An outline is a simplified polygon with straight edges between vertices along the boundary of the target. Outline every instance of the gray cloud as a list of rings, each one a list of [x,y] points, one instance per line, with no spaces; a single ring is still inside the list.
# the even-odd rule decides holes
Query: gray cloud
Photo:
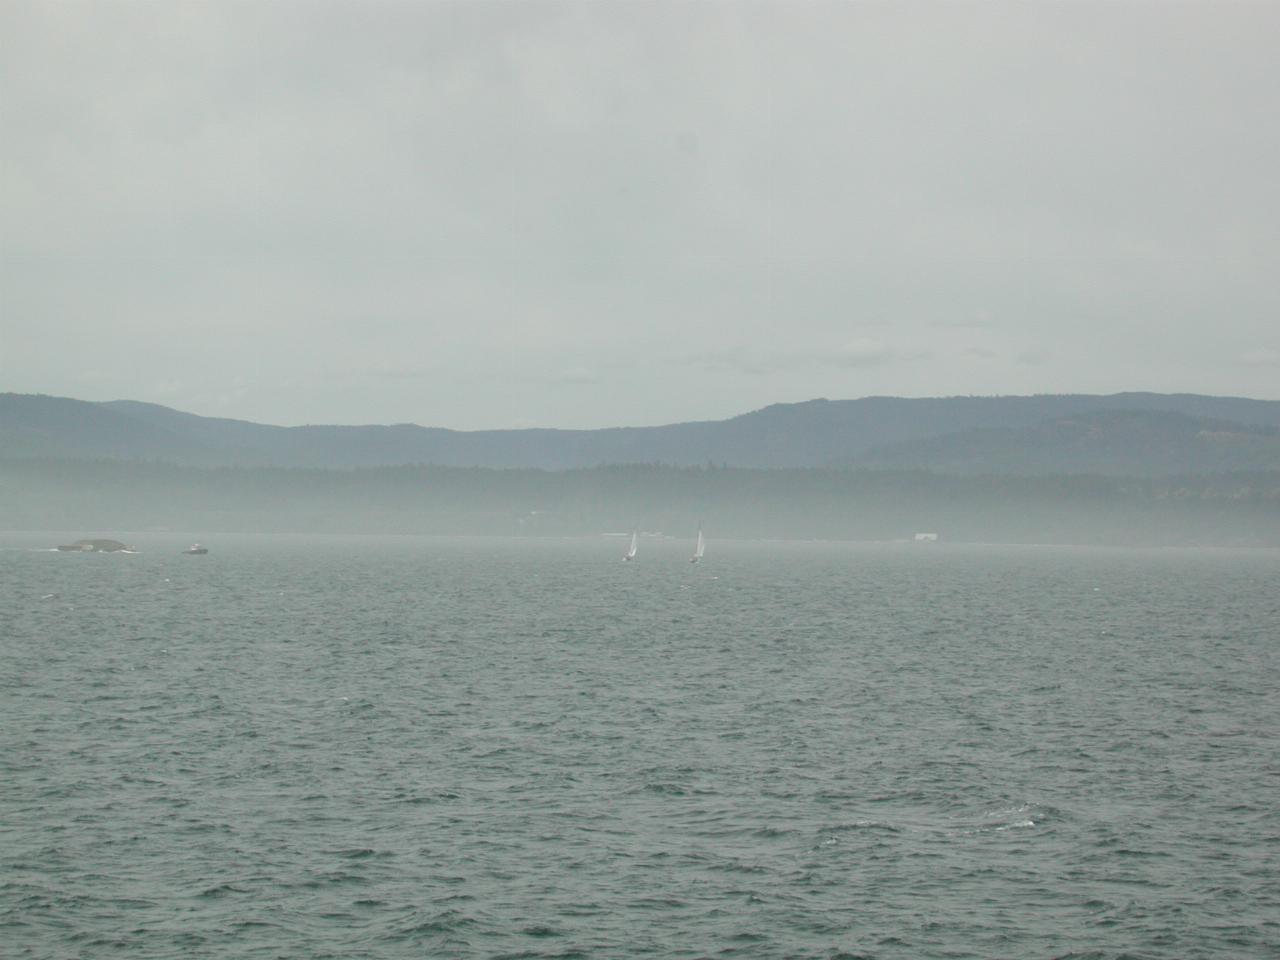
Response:
[[[1280,263],[1280,127],[1274,107],[1280,8],[1272,4],[410,3],[133,4],[13,0],[0,8],[0,387],[94,398],[136,397],[201,411],[283,422],[412,420],[461,428],[531,423],[580,427],[710,417],[812,396],[1158,389],[1280,396],[1268,355],[1280,302],[1273,280]]]
[[[1258,347],[1243,352],[1239,358],[1240,362],[1252,366],[1280,366],[1280,349],[1268,347]]]
[[[695,355],[685,359],[686,363],[707,370],[727,370],[754,376],[771,375],[784,372],[826,367],[853,369],[867,369],[926,359],[931,355],[928,350],[905,350],[871,337],[861,337],[833,345],[827,350],[782,350],[772,353],[739,349]]]
[[[874,338],[859,338],[842,344],[829,354],[819,356],[819,360],[843,367],[866,368],[882,366],[888,364],[925,359],[930,356],[930,351],[923,349],[904,350],[896,348],[885,342]]]

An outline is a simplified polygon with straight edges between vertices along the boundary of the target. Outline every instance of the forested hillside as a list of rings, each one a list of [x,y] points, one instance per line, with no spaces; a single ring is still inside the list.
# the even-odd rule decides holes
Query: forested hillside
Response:
[[[915,399],[882,397],[774,405],[726,420],[592,430],[529,429],[464,432],[409,424],[358,426],[277,426],[198,416],[135,401],[92,403],[64,398],[0,394],[0,457],[150,459],[195,466],[362,467],[416,463],[504,468],[572,469],[614,463],[658,462],[681,466],[717,465],[786,468],[854,464],[988,472],[1091,472],[1144,475],[1154,472],[1253,469],[1280,466],[1274,431],[1280,428],[1280,402],[1218,397],[1130,393],[1105,396],[952,397]],[[1101,443],[1082,438],[1073,423],[1103,437]]]

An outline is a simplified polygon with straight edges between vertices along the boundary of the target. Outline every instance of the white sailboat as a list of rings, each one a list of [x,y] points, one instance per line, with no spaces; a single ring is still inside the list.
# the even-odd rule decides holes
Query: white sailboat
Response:
[[[703,558],[705,550],[705,539],[701,527],[699,527],[696,541],[695,550],[690,559],[690,563],[696,563]]]
[[[629,545],[623,557],[623,561],[630,561],[636,556],[638,543],[638,532],[633,530]]]

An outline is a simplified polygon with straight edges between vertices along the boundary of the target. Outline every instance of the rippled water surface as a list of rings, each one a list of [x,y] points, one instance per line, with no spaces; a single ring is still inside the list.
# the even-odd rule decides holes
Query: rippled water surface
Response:
[[[712,542],[703,564],[688,564],[688,542],[646,542],[635,563],[619,563],[622,542],[224,537],[203,557],[181,556],[178,538],[136,537],[137,555],[71,555],[28,550],[60,539],[7,535],[0,551],[0,941],[12,957],[255,957],[1275,957],[1280,948],[1280,553]]]

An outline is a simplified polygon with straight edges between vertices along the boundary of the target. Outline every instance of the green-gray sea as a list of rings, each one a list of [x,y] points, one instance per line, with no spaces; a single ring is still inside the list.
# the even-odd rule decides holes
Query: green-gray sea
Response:
[[[137,554],[65,554],[46,550],[69,534],[0,536],[0,952],[13,957],[389,958],[472,957],[1276,958],[1280,938],[1280,551],[1138,550],[960,545],[730,542],[710,531],[706,560],[689,564],[690,540],[642,540],[636,561],[620,562],[624,541],[226,536],[210,539],[208,556],[181,555],[191,537],[123,534]]]

